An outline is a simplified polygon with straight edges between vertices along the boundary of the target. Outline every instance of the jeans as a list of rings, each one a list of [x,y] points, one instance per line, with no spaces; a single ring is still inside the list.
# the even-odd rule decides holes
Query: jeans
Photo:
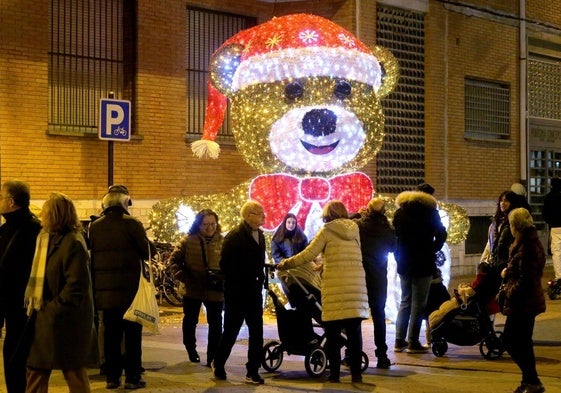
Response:
[[[410,343],[414,343],[419,342],[420,331],[427,302],[432,276],[416,277],[406,276],[400,274],[401,292],[401,300],[398,312],[396,324],[396,340],[405,340],[407,338]]]
[[[196,329],[199,319],[200,310],[202,303],[205,306],[208,326],[207,363],[209,364],[213,361],[216,350],[222,334],[222,321],[223,301],[205,301],[188,297],[183,297],[183,307],[184,317],[182,323],[183,343],[187,351],[191,351],[196,350]]]
[[[387,355],[386,332],[385,308],[387,297],[387,288],[388,284],[387,275],[387,269],[376,269],[372,268],[367,271],[366,284],[367,284],[368,298],[373,324],[374,332],[375,354],[377,358],[385,358]]]

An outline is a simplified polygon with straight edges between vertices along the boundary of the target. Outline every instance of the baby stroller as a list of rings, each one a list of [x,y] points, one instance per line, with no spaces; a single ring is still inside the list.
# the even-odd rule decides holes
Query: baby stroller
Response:
[[[486,359],[491,360],[497,359],[502,355],[505,349],[500,337],[503,332],[495,331],[492,320],[486,310],[486,306],[479,301],[477,293],[470,297],[464,302],[455,290],[455,297],[461,306],[451,310],[443,317],[442,321],[432,328],[430,332],[431,338],[431,348],[434,355],[441,358],[448,350],[448,342],[461,346],[470,346],[478,344],[481,355]]]
[[[264,345],[264,355],[262,363],[263,368],[269,372],[275,371],[281,366],[285,352],[289,355],[298,355],[305,356],[304,364],[306,371],[310,377],[321,377],[328,367],[327,355],[324,348],[326,341],[325,334],[316,334],[314,327],[322,328],[319,323],[309,328],[308,317],[299,309],[286,309],[280,302],[277,296],[267,283],[267,292],[273,303],[276,314],[279,339],[268,342]],[[321,306],[315,298],[301,283],[295,276],[290,276],[299,284],[309,300],[321,310]],[[367,370],[369,361],[367,355],[362,351],[361,371]],[[274,265],[267,264],[266,269],[274,269]],[[346,337],[343,337],[343,342],[346,342]]]

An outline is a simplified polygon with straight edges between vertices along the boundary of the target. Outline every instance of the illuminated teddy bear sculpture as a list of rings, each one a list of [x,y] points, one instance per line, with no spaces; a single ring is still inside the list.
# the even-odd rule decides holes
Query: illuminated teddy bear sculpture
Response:
[[[356,171],[375,157],[382,144],[384,121],[380,100],[390,92],[396,84],[398,73],[397,61],[389,52],[379,48],[371,49],[342,27],[322,17],[305,14],[295,14],[277,18],[243,31],[230,38],[213,54],[210,64],[209,98],[202,139],[191,144],[195,156],[217,158],[220,150],[215,138],[222,123],[228,98],[231,104],[232,131],[239,151],[247,163],[262,174],[225,194],[180,198],[160,202],[154,206],[151,223],[155,236],[165,240],[177,240],[177,225],[165,224],[165,217],[176,216],[179,222],[184,221],[188,230],[189,217],[202,208],[212,208],[220,216],[223,229],[228,230],[239,222],[239,208],[249,198],[263,203],[267,215],[263,229],[273,232],[288,211],[295,213],[310,238],[321,225],[321,209],[331,199],[341,199],[352,213],[367,205],[374,191],[369,176]]]

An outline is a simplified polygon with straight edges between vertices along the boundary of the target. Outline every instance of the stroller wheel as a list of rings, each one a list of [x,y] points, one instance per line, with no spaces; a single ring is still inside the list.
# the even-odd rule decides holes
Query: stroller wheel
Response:
[[[369,364],[369,359],[366,353],[364,352],[362,352],[361,357],[361,371],[363,372],[368,368]]]
[[[272,372],[278,369],[282,363],[283,359],[283,351],[281,345],[278,341],[272,341],[265,344],[262,365],[265,370],[269,372]]]
[[[443,339],[437,339],[439,340],[434,340],[432,343],[432,348],[431,348],[434,355],[438,357],[442,357],[447,351],[448,350],[448,346],[447,342]]]
[[[488,360],[494,360],[500,358],[504,351],[505,351],[504,346],[500,337],[502,332],[497,331],[491,333],[487,336],[481,341],[479,346],[480,352],[483,357]]]
[[[320,347],[316,347],[311,350],[305,357],[305,368],[307,372],[310,377],[320,377],[324,372],[327,366],[327,358],[324,350]]]

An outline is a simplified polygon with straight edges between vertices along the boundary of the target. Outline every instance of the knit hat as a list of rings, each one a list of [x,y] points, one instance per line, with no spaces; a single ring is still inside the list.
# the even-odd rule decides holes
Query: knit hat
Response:
[[[382,70],[379,61],[369,48],[356,37],[345,29],[325,18],[307,14],[294,14],[275,18],[264,23],[238,33],[226,41],[211,57],[211,70],[207,108],[202,139],[191,144],[195,156],[217,158],[220,150],[215,140],[224,118],[227,100],[226,96],[253,84],[275,82],[280,80],[324,76],[353,80],[372,86],[377,93],[382,84]]]
[[[127,187],[123,185],[113,185],[109,187],[107,193],[114,193],[123,194],[129,196],[130,196],[129,192]],[[132,201],[129,197],[128,202],[128,206],[132,206]]]

